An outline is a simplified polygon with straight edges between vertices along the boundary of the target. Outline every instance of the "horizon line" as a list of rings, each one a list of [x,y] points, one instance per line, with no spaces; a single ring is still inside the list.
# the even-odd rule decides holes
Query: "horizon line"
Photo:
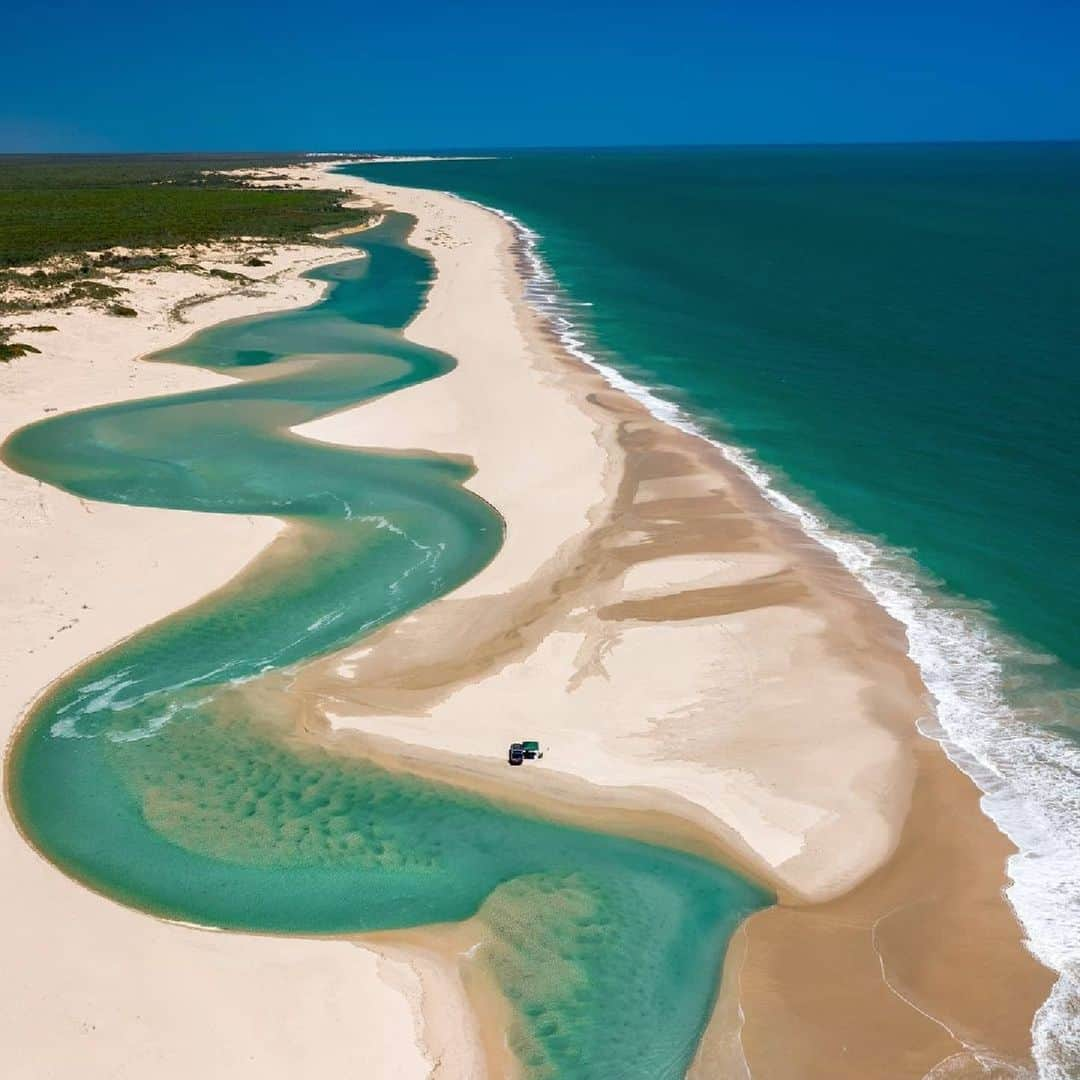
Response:
[[[507,152],[661,150],[844,148],[871,147],[1046,145],[1065,145],[1080,143],[1080,135],[1049,138],[1008,137],[988,138],[799,141],[746,142],[521,144],[425,147],[387,147],[344,150],[303,149],[289,148],[233,149],[78,150],[0,151],[0,158],[71,157],[235,156],[272,156],[317,155],[327,157],[420,155],[445,156],[466,151]]]

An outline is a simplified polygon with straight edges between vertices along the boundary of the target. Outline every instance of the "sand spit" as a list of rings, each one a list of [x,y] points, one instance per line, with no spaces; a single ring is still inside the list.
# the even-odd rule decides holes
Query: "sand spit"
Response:
[[[697,1073],[712,1077],[704,1053],[739,1045],[731,1026],[740,1015],[750,1070],[758,1075],[839,1075],[850,1057],[852,1075],[922,1076],[944,1059],[951,1069],[1030,1067],[1030,1021],[1053,979],[1027,952],[1003,891],[1010,845],[980,811],[974,786],[914,726],[932,707],[907,653],[904,633],[837,562],[779,512],[714,447],[663,424],[564,351],[523,298],[521,241],[503,219],[451,195],[338,180],[419,219],[413,242],[432,251],[440,272],[428,304],[406,334],[456,355],[460,366],[445,378],[309,426],[302,433],[335,442],[467,454],[479,470],[469,485],[500,509],[507,522],[507,546],[489,568],[458,590],[353,648],[306,668],[299,684],[335,731],[460,768],[470,784],[505,789],[505,745],[514,738],[537,737],[548,747],[544,762],[512,778],[519,798],[574,797],[575,782],[591,785],[595,802],[609,814],[652,807],[712,833],[740,865],[778,890],[782,905],[750,919]],[[841,949],[827,930],[835,907],[860,928]],[[861,1058],[844,1048],[856,1016],[861,1032],[876,1032]],[[806,1048],[785,1074],[772,1057],[788,1044]],[[817,965],[795,966],[797,938]],[[828,1002],[810,1015],[806,1000]]]

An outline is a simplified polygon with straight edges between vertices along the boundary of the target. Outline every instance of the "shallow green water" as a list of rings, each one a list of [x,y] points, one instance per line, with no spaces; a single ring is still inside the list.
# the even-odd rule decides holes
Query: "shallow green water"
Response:
[[[516,1009],[511,1043],[534,1076],[655,1078],[682,1076],[707,1019],[727,941],[738,921],[769,898],[723,867],[671,850],[546,822],[465,793],[337,756],[286,737],[292,708],[280,670],[336,648],[447,591],[477,572],[499,549],[503,525],[493,509],[461,487],[468,470],[445,458],[353,451],[290,436],[289,427],[449,371],[453,359],[407,342],[398,332],[420,307],[431,277],[430,262],[404,244],[408,220],[394,217],[358,242],[370,255],[315,273],[335,284],[327,299],[310,309],[214,327],[162,358],[242,373],[244,380],[219,389],[105,407],[50,419],[17,432],[3,448],[10,466],[86,497],[132,504],[284,517],[295,527],[231,585],[86,664],[39,701],[11,752],[9,782],[13,811],[29,839],[65,871],[118,900],[169,917],[235,929],[312,933],[385,929],[456,920],[481,912],[492,936],[481,956]]]

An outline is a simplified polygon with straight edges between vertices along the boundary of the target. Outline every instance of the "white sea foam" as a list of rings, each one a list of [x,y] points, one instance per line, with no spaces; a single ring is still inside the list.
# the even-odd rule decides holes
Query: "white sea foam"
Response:
[[[149,736],[164,727],[176,712],[203,704],[205,700],[167,708],[164,713],[148,722],[149,726],[119,731],[109,728],[107,724],[99,726],[90,725],[88,731],[79,726],[86,717],[106,710],[115,714],[124,713],[158,697],[167,697],[189,687],[204,683],[225,672],[236,663],[231,661],[211,671],[165,687],[157,687],[118,701],[117,696],[124,690],[140,685],[140,680],[127,678],[132,669],[126,668],[77,689],[75,698],[56,711],[59,718],[50,726],[50,736],[58,738],[93,739],[103,735],[113,741],[128,741]],[[234,677],[230,682],[237,684],[246,680]]]
[[[312,632],[320,630],[341,618],[345,613],[345,609],[338,609],[324,614],[316,619],[307,627],[307,631]]]
[[[186,702],[174,701],[168,704],[162,713],[149,719],[142,725],[131,729],[110,731],[105,732],[107,738],[114,743],[123,743],[143,740],[154,736],[173,720],[178,713],[193,711],[211,702],[213,698],[209,695],[200,699]]]
[[[865,537],[843,531],[786,494],[748,450],[713,440],[685,411],[601,360],[589,350],[585,333],[572,320],[573,309],[589,305],[567,299],[539,251],[539,235],[509,213],[486,207],[510,223],[518,234],[527,268],[526,295],[529,302],[549,323],[569,353],[600,372],[609,384],[642,403],[657,419],[713,444],[751,480],[771,505],[796,519],[803,531],[833,553],[889,613],[906,627],[910,653],[936,703],[936,716],[921,726],[981,788],[983,809],[1020,850],[1010,859],[1008,896],[1021,921],[1032,953],[1060,975],[1051,995],[1036,1016],[1033,1032],[1035,1056],[1041,1078],[1059,1080],[1080,1076],[1080,852],[1080,753],[1075,743],[1055,736],[1010,706],[1003,683],[1002,659],[1011,647],[980,611],[962,607],[937,592],[907,557]]]

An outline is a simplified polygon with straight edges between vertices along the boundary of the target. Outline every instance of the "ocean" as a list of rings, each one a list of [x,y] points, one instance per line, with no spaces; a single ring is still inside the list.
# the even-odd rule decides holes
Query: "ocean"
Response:
[[[1080,637],[1077,633],[1080,409],[1080,143],[476,152],[480,159],[358,165],[345,170],[390,184],[448,190],[504,212],[519,228],[532,268],[530,295],[572,350],[668,420],[719,443],[770,499],[837,555],[907,629],[910,651],[937,703],[923,727],[981,785],[986,810],[1017,845],[1008,892],[1036,956],[1062,976],[1035,1023],[1035,1049],[1042,1076],[1080,1076]]]

